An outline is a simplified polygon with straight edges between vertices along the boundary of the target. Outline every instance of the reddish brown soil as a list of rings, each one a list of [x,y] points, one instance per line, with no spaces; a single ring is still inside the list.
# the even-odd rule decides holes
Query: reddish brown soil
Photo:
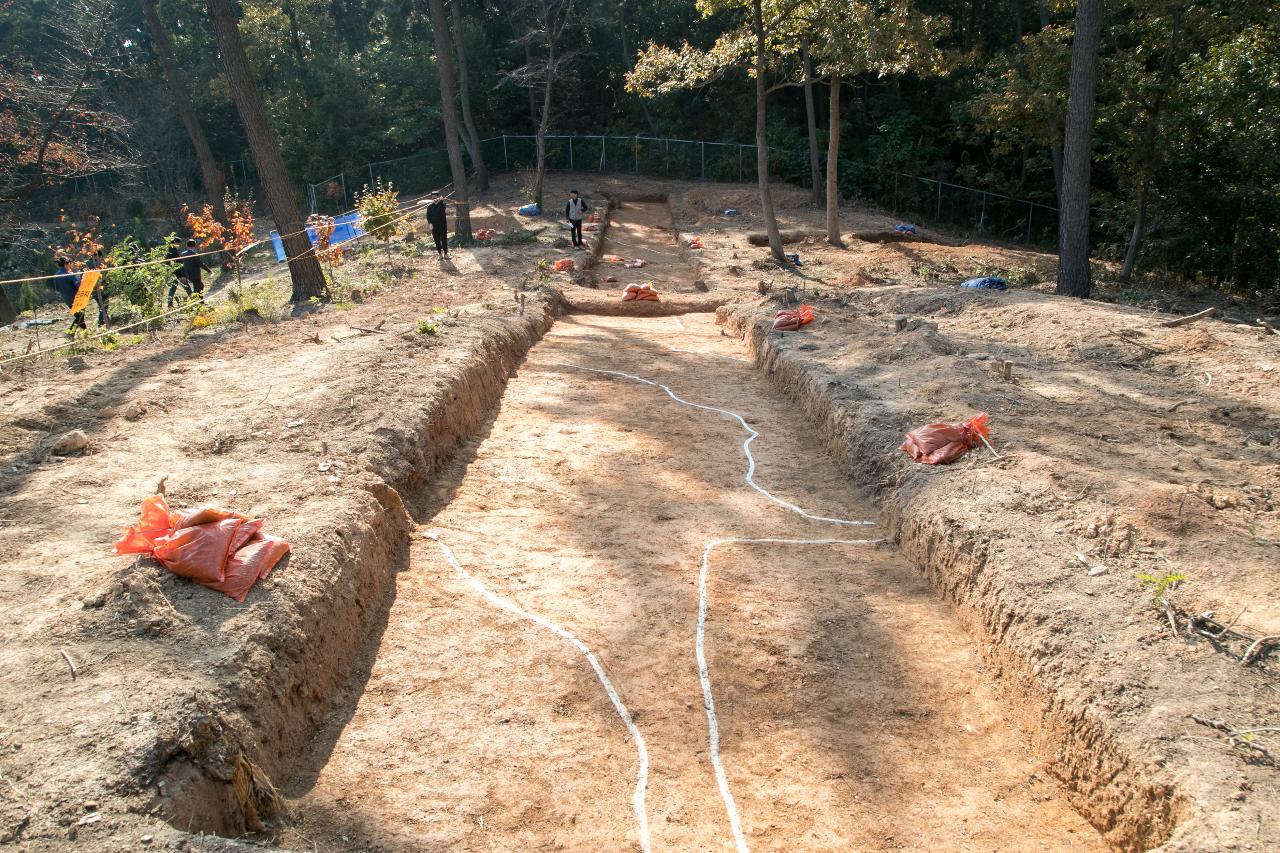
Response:
[[[649,750],[648,816],[654,849],[732,849],[733,840],[708,759],[707,731],[694,655],[699,557],[709,539],[730,537],[857,538],[878,533],[801,519],[746,488],[741,427],[725,416],[681,407],[650,386],[573,369],[572,364],[642,374],[694,402],[737,410],[762,434],[754,444],[760,484],[816,513],[851,518],[872,516],[787,402],[772,392],[750,366],[714,354],[738,355],[705,315],[645,320],[583,317],[560,321],[512,380],[496,418],[435,487],[421,529],[437,530],[464,567],[495,593],[570,630],[598,655],[636,721]],[[1030,758],[1028,720],[1005,708],[970,643],[918,574],[889,547],[734,545],[713,551],[708,653],[722,732],[721,752],[749,843],[757,849],[1104,849],[1094,830],[1065,805],[1047,767]],[[634,846],[638,834],[630,805],[637,768],[636,748],[581,654],[555,634],[495,607],[459,578],[430,539],[417,538],[396,593],[369,677],[354,708],[336,718],[288,793],[298,798],[292,844],[330,849],[621,849]]]
[[[383,291],[294,320],[191,331],[176,323],[135,349],[40,360],[0,377],[0,842],[29,850],[233,849],[182,830],[243,834],[250,825],[231,787],[242,758],[282,785],[298,812],[280,840],[295,848],[620,847],[636,840],[630,805],[636,748],[582,656],[554,634],[493,607],[442,561],[437,544],[408,533],[437,527],[468,570],[498,593],[573,630],[599,654],[650,746],[649,814],[655,847],[733,844],[711,772],[693,648],[698,554],[710,536],[831,534],[766,503],[743,485],[734,422],[678,406],[653,389],[556,367],[557,362],[635,371],[756,420],[760,481],[805,507],[871,517],[901,546],[726,547],[713,553],[707,647],[720,717],[724,763],[750,845],[770,849],[1161,849],[1167,851],[1278,849],[1276,754],[1275,651],[1242,668],[1242,640],[1186,634],[1186,616],[1209,609],[1249,638],[1277,631],[1278,339],[1219,322],[1163,330],[1150,312],[1050,298],[1042,284],[1001,295],[960,293],[952,285],[978,272],[1052,278],[1052,258],[1005,247],[801,242],[802,274],[777,268],[745,236],[761,227],[751,188],[556,174],[548,184],[549,209],[572,182],[592,198],[671,194],[674,234],[659,207],[623,205],[618,239],[679,254],[642,272],[670,292],[661,311],[738,301],[723,319],[748,342],[721,337],[704,318],[571,317],[534,351],[490,422],[509,370],[543,330],[562,290],[572,306],[635,315],[607,291],[539,274],[536,261],[568,256],[553,222],[512,218],[518,176],[504,176],[477,206],[477,224],[537,232],[536,244],[458,249],[452,264],[402,256],[344,266],[341,276],[391,272]],[[215,503],[258,514],[296,546],[291,558],[241,605],[107,549],[164,473],[175,504]],[[894,450],[906,427],[989,410],[1002,461],[974,454],[948,469],[917,466]],[[780,340],[752,330],[791,288],[818,307],[816,325]],[[1134,574],[1182,570],[1176,639]],[[822,218],[799,189],[777,191],[783,227],[813,231]],[[845,233],[891,230],[893,220],[873,210],[849,209]],[[66,458],[48,450],[69,429],[85,430],[90,447]],[[1190,716],[1257,731],[1249,748]],[[672,348],[762,357],[766,369]],[[995,378],[993,360],[1013,361],[1013,381]],[[695,232],[708,241],[701,253],[679,248]],[[1074,554],[1108,571],[1091,577]]]

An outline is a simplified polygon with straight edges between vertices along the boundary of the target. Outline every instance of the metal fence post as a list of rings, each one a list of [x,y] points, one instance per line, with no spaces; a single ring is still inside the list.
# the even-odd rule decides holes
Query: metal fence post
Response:
[[[340,178],[342,183],[343,197],[343,203],[345,209],[349,204],[347,190],[345,180],[345,172],[340,174]]]
[[[1032,236],[1032,223],[1034,211],[1034,205],[1029,202],[1028,205],[1028,214],[1027,231],[1026,242],[1030,244]]]
[[[942,201],[943,185],[941,181],[938,181],[937,210],[936,215],[936,219],[940,224],[941,220]]]
[[[985,219],[987,207],[987,193],[984,191],[981,198],[982,202],[982,207],[978,226],[978,230],[981,231],[985,230]]]
[[[706,177],[705,163],[705,141],[700,142],[701,161],[700,172],[700,179],[705,181]]]
[[[743,159],[743,147],[740,143],[738,146],[738,173],[739,183],[744,182]]]
[[[639,138],[637,134],[634,139],[634,172],[638,175],[639,145]]]
[[[606,171],[606,159],[607,137],[602,135],[600,138],[601,144],[601,154],[598,171],[602,172]]]
[[[571,134],[568,138],[569,162],[569,170],[572,171],[574,170],[573,136]]]
[[[508,157],[507,140],[506,134],[503,134],[502,138],[504,161],[504,170],[508,170],[510,169]]]

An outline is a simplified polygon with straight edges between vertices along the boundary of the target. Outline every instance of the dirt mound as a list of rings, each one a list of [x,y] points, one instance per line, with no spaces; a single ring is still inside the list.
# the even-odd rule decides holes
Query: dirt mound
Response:
[[[779,233],[783,244],[791,244],[805,242],[809,240],[825,239],[826,235],[825,231],[786,230]],[[767,247],[769,243],[768,234],[764,232],[748,232],[747,237],[748,242],[754,246]]]

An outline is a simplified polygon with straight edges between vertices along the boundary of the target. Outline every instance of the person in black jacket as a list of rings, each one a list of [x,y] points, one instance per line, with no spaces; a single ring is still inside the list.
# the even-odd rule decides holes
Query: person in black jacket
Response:
[[[180,244],[178,238],[174,237],[170,242],[166,256],[166,260],[172,261],[172,271],[173,279],[170,284],[167,297],[166,307],[172,307],[177,289],[180,285],[190,297],[190,287],[186,279],[181,258],[182,252],[179,248]]]
[[[448,260],[449,256],[447,237],[447,212],[446,203],[439,193],[432,193],[431,202],[426,209],[426,218],[431,227],[432,237],[438,256]]]
[[[181,253],[182,270],[192,295],[202,294],[204,287],[202,276],[203,271],[213,272],[205,263],[196,249],[196,243],[195,239],[188,239],[186,250]]]
[[[570,196],[565,206],[565,215],[571,227],[573,247],[580,250],[584,248],[583,244],[582,227],[586,213],[590,210],[584,199],[579,198],[579,192],[575,189],[570,191]]]

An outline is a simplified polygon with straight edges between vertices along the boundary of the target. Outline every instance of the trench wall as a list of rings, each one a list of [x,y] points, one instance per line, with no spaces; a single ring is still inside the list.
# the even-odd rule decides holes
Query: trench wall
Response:
[[[1017,596],[1017,569],[994,556],[990,537],[955,518],[921,509],[908,490],[896,488],[900,474],[898,426],[857,388],[798,354],[775,346],[768,329],[772,314],[754,305],[736,305],[719,308],[717,320],[744,339],[754,360],[774,385],[802,408],[836,459],[842,461],[853,481],[862,485],[881,509],[880,521],[889,536],[953,607],[968,631],[975,637],[1014,703],[1034,710],[1035,749],[1066,785],[1072,803],[1118,851],[1140,851],[1160,847],[1192,809],[1156,768],[1121,746],[1103,720],[1090,713],[1085,703],[1050,684],[1044,676],[1033,619]]]

